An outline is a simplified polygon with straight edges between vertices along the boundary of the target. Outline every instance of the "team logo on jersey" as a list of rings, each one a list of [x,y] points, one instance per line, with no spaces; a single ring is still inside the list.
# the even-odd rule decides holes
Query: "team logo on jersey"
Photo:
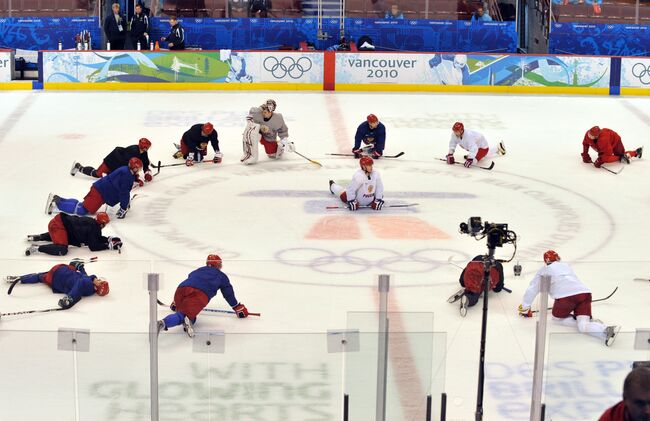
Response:
[[[368,194],[372,194],[374,190],[374,185],[370,184],[367,189]]]

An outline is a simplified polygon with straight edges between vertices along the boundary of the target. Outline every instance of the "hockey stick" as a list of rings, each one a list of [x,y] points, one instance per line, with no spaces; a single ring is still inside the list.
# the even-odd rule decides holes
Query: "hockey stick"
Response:
[[[637,281],[650,281],[650,278],[635,278],[632,280]]]
[[[9,316],[26,314],[37,313],[44,313],[57,311],[66,310],[63,308],[50,308],[52,309],[38,310],[22,311],[18,312],[2,313],[0,313],[0,317],[5,316]]]
[[[153,173],[153,177],[157,176],[160,172],[161,168],[161,161],[158,161],[158,165],[156,166],[152,165],[152,167],[157,168],[157,171],[154,175]]]
[[[484,167],[477,165],[473,165],[473,167],[475,167],[486,170],[492,170],[495,165],[494,161],[492,161],[490,165],[488,167]],[[445,162],[448,160],[441,158],[435,158],[441,161]],[[464,165],[463,163],[459,162],[454,162],[454,164],[460,165]]]
[[[384,205],[384,207],[396,208],[400,208],[416,206],[420,204],[417,203],[413,203],[409,204],[405,204],[389,205]],[[337,206],[333,205],[335,206],[327,206],[326,209],[348,209],[348,207],[346,206]],[[366,206],[360,206],[358,207],[359,209],[364,208],[372,208],[372,206],[368,205]]]
[[[623,171],[623,169],[626,167],[622,166],[618,171],[615,171],[607,167],[603,166],[599,167],[611,173],[616,175]]]
[[[210,309],[205,308],[201,310],[203,311],[210,312],[215,312],[232,314],[236,314],[236,312],[231,310]],[[165,307],[169,308],[169,306],[164,303],[158,299],[157,298],[157,303],[162,306]],[[257,313],[249,312],[248,315],[251,316],[261,316],[261,313]]]
[[[320,167],[322,167],[322,164],[319,162],[311,159],[294,150],[293,152],[298,155],[305,159],[311,163],[312,163],[319,166]]]
[[[403,153],[405,152],[400,152],[395,155],[382,155],[381,158],[398,158],[405,154]],[[343,156],[352,157],[355,155],[354,154],[334,153],[329,153],[325,155],[336,156]]]
[[[618,289],[618,285],[608,296],[594,300],[591,301],[591,303],[593,303],[607,300],[613,296],[617,291]],[[540,310],[535,310],[531,312],[534,313],[540,312],[538,311]],[[552,307],[548,307],[547,310],[552,310]]]

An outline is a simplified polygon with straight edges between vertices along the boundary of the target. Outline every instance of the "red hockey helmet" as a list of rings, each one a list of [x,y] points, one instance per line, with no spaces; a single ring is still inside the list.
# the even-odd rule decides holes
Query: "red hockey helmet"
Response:
[[[212,124],[210,122],[206,122],[208,123],[203,124],[202,128],[202,132],[205,134],[209,135],[213,132],[214,128]]]
[[[561,260],[559,255],[554,251],[553,250],[549,250],[544,253],[543,257],[546,264],[548,264]]]
[[[221,269],[222,265],[222,260],[220,256],[216,254],[209,254],[206,260],[206,265],[220,269]]]
[[[589,128],[588,134],[591,139],[597,139],[599,136],[601,132],[601,130],[599,126],[595,126],[590,129]]]
[[[377,123],[379,121],[375,114],[369,114],[367,117],[367,122],[370,123]]]
[[[464,126],[462,122],[455,122],[452,128],[453,133],[454,132],[460,132],[464,131]]]
[[[98,212],[95,218],[97,223],[103,226],[107,225],[110,221],[109,215],[105,212]]]
[[[364,157],[360,158],[359,162],[361,169],[364,169],[364,166],[373,166],[374,162],[372,158],[368,156],[362,156]]]
[[[138,143],[139,148],[143,150],[148,150],[151,146],[151,142],[146,138],[141,138]]]
[[[134,157],[129,160],[128,165],[129,169],[132,170],[136,169],[138,170],[142,168],[143,168],[143,164],[141,160],[139,158],[135,157]]]
[[[99,278],[96,278],[99,282],[94,285],[94,287],[96,294],[100,296],[104,296],[109,294],[109,285],[107,281],[103,279]]]

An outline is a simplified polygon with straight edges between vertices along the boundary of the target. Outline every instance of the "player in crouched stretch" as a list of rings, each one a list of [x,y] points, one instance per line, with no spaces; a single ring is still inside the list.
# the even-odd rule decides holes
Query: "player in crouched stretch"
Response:
[[[345,188],[336,183],[332,180],[329,181],[331,193],[338,196],[342,202],[346,203],[349,210],[355,211],[360,207],[369,206],[373,209],[377,210],[381,210],[384,204],[383,195],[384,190],[381,178],[378,172],[373,170],[373,166],[374,162],[372,158],[364,155],[359,162],[361,169],[355,172],[349,185]]]
[[[151,147],[151,142],[145,138],[141,138],[137,145],[133,145],[126,147],[117,147],[105,157],[101,165],[96,169],[89,166],[84,166],[75,161],[71,169],[70,174],[74,177],[78,171],[92,177],[99,178],[123,166],[127,166],[131,158],[136,158],[140,159],[143,165],[144,177],[144,181],[149,182],[153,181],[153,176],[149,167],[150,163],[148,156],[148,151]],[[136,182],[142,187],[145,183],[137,177]]]
[[[379,159],[383,154],[385,146],[386,131],[385,127],[374,114],[369,114],[364,122],[359,125],[356,132],[354,145],[352,152],[357,159],[361,158],[364,155],[368,155],[375,159]],[[361,145],[362,141],[366,146],[362,147]]]
[[[491,147],[488,143],[484,135],[477,131],[465,129],[463,123],[457,121],[452,128],[452,133],[449,145],[449,149],[446,158],[447,164],[453,165],[455,162],[454,153],[457,145],[469,152],[464,157],[465,161],[464,166],[468,168],[482,160],[484,157],[488,157],[496,155],[505,155],[506,151],[503,142],[500,142],[497,147]]]
[[[243,155],[240,161],[247,165],[256,163],[258,159],[258,143],[262,144],[268,157],[274,159],[279,159],[286,150],[290,152],[295,152],[295,147],[293,143],[288,140],[289,132],[283,118],[282,114],[275,112],[276,108],[276,102],[270,99],[259,107],[252,107],[247,118],[248,122],[243,134]]]
[[[448,301],[452,303],[460,299],[460,312],[464,317],[468,308],[476,305],[484,289],[484,256],[480,255],[473,258],[466,266],[463,270],[459,278],[459,282],[463,288],[459,290],[456,294],[450,297]],[[490,290],[498,293],[502,291],[504,287],[504,278],[503,265],[497,261],[495,266],[490,268]]]
[[[554,250],[549,250],[543,254],[545,265],[537,272],[526,291],[518,310],[522,317],[532,317],[531,306],[540,289],[541,276],[546,275],[550,276],[549,296],[555,300],[552,309],[553,320],[565,326],[576,327],[580,331],[604,340],[607,346],[612,344],[621,327],[615,326],[606,326],[601,322],[592,319],[591,308],[592,297],[589,288],[581,282],[568,264],[561,262],[560,256]]]
[[[602,129],[595,125],[585,133],[582,144],[583,150],[581,156],[584,163],[592,163],[592,159],[589,154],[589,148],[593,148],[598,153],[598,157],[594,163],[595,167],[600,168],[603,163],[620,162],[629,164],[632,157],[641,158],[643,149],[644,148],[640,147],[632,151],[626,151],[620,136],[613,130],[606,128]]]
[[[172,157],[179,159],[182,158],[186,160],[186,166],[191,166],[196,162],[202,162],[207,154],[207,143],[211,144],[215,154],[212,161],[217,164],[222,162],[223,156],[219,148],[218,134],[211,122],[203,124],[195,124],[183,134],[179,145],[175,145],[178,150]]]
[[[158,321],[158,332],[182,324],[188,336],[193,337],[194,333],[193,326],[199,313],[205,308],[208,303],[220,290],[224,298],[236,313],[237,317],[242,318],[248,317],[248,309],[236,299],[233,288],[227,275],[222,270],[222,260],[218,255],[210,254],[206,260],[206,266],[202,267],[191,272],[186,280],[179,284],[174,296],[174,300],[170,306],[171,310],[176,312]]]
[[[27,236],[27,241],[32,242],[51,242],[51,244],[35,245],[33,244],[26,249],[25,253],[27,256],[40,252],[51,255],[62,256],[67,254],[69,245],[80,247],[85,244],[91,251],[114,250],[120,251],[122,244],[120,237],[103,236],[101,230],[109,223],[110,219],[107,213],[103,212],[98,212],[95,218],[74,216],[61,213],[55,216],[48,224],[48,232],[40,234],[30,235]]]
[[[52,289],[53,293],[61,293],[66,295],[58,301],[58,305],[64,309],[68,309],[80,301],[83,296],[91,296],[95,294],[102,296],[109,294],[109,285],[107,281],[94,275],[87,275],[82,261],[78,260],[73,260],[69,265],[63,264],[58,264],[52,267],[48,272],[36,273],[18,276],[7,276],[6,281],[13,284],[11,288],[17,283],[26,284],[43,283],[47,285]]]
[[[127,168],[126,166],[121,167],[93,183],[89,192],[84,198],[83,202],[73,199],[66,199],[54,194],[50,194],[46,205],[46,212],[49,214],[57,210],[65,213],[81,215],[92,214],[96,212],[104,203],[113,206],[120,202],[120,208],[116,215],[119,220],[124,218],[130,206],[130,192],[137,177],[138,172],[142,169],[142,163],[139,158],[130,158]]]

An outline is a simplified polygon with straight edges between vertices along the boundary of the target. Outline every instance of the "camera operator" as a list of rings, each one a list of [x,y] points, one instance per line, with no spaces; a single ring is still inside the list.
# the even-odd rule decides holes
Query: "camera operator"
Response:
[[[450,297],[449,302],[453,303],[460,299],[460,311],[463,317],[469,307],[476,305],[484,288],[484,255],[478,255],[469,262],[463,270],[459,278],[459,282],[462,287],[457,293]],[[504,278],[503,265],[497,261],[495,265],[490,268],[490,290],[498,293],[502,291],[504,287]]]

